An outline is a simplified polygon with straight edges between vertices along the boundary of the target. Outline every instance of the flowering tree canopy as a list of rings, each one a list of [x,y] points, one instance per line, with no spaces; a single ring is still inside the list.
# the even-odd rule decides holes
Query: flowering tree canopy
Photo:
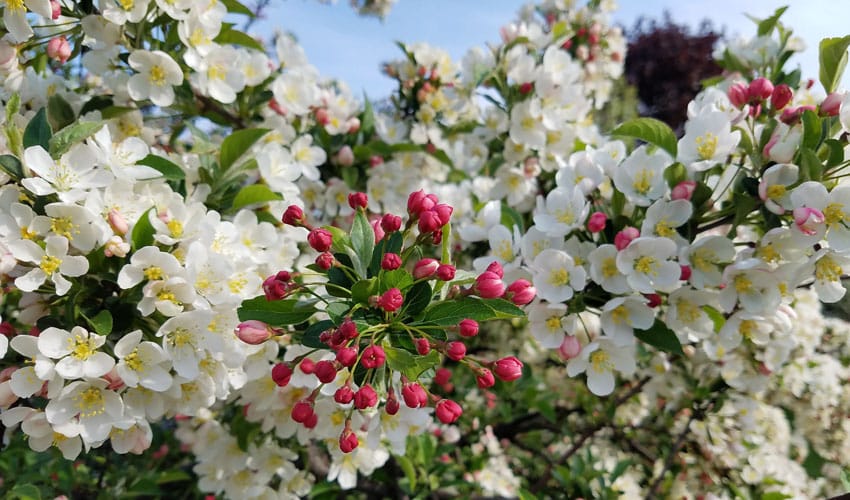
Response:
[[[399,44],[402,54],[383,69],[398,85],[386,107],[355,98],[343,82],[323,79],[291,36],[278,35],[267,46],[236,26],[257,14],[240,2],[8,0],[2,3],[0,146],[0,432],[0,491],[11,498],[184,495],[235,498],[428,497],[822,497],[850,487],[850,329],[845,321],[823,316],[820,304],[841,301],[850,265],[849,94],[838,88],[850,37],[826,39],[819,45],[823,93],[784,63],[800,45],[780,19],[785,9],[756,23],[756,37],[715,51],[722,72],[689,103],[681,137],[660,120],[638,117],[605,131],[594,123],[623,73],[626,41],[609,20],[612,2],[593,0],[582,6],[551,0],[525,7],[501,31],[501,43],[471,49],[459,63],[429,44]],[[381,15],[393,2],[353,2],[362,13]]]

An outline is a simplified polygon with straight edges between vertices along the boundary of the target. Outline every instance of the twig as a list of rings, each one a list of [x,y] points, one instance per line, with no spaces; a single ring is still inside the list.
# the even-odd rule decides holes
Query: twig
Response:
[[[658,488],[660,487],[666,473],[670,468],[677,455],[679,450],[684,443],[686,437],[690,430],[690,426],[697,417],[703,413],[699,410],[693,410],[684,428],[677,437],[663,465],[662,469],[652,483],[647,493],[646,500],[655,499]]]

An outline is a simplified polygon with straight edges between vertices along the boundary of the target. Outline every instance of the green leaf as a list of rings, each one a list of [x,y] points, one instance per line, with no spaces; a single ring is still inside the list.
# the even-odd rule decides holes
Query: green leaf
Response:
[[[475,297],[464,297],[459,299],[439,302],[432,305],[425,310],[423,322],[444,326],[450,326],[457,325],[462,319],[472,319],[479,322],[500,319],[510,319],[524,316],[524,312],[518,307],[505,299],[482,299]]]
[[[403,268],[388,271],[384,271],[380,276],[380,286],[377,293],[383,293],[392,288],[398,288],[399,290],[403,290],[413,285],[414,280],[411,274]]]
[[[377,275],[381,267],[381,260],[386,253],[394,253],[398,254],[401,250],[403,242],[402,234],[399,230],[389,235],[384,237],[375,247],[373,251],[372,261],[369,267],[369,271],[370,275]]]
[[[334,323],[336,326],[342,323],[344,319],[349,313],[350,309],[349,305],[345,302],[333,302],[328,304],[325,311]]]
[[[165,484],[179,482],[184,482],[192,480],[192,476],[182,470],[176,469],[170,469],[170,470],[161,472],[156,480],[157,484]]]
[[[92,318],[85,317],[87,321],[98,335],[107,335],[111,333],[113,328],[113,318],[111,314],[108,310],[104,309]]]
[[[233,200],[232,208],[234,211],[250,205],[265,204],[266,202],[283,199],[281,195],[272,191],[267,185],[261,184],[254,184],[242,188]]]
[[[23,178],[23,168],[19,159],[13,155],[5,154],[0,156],[0,168],[8,174],[15,180],[19,180]]]
[[[653,346],[663,351],[683,355],[682,347],[675,333],[660,320],[656,319],[653,325],[648,330],[634,330],[635,337],[645,343]]]
[[[417,484],[417,477],[415,469],[410,459],[402,455],[395,455],[394,457],[404,473],[406,478],[408,479],[410,491],[415,493]]]
[[[376,278],[371,278],[369,279],[364,279],[357,282],[351,287],[351,297],[356,302],[366,304],[370,296],[376,295]]]
[[[430,284],[426,281],[421,281],[413,285],[414,286],[405,295],[403,307],[404,312],[410,316],[416,316],[421,312],[431,303],[433,292]]]
[[[801,177],[805,180],[821,181],[823,172],[823,165],[821,161],[817,156],[813,150],[807,147],[801,147],[800,152],[800,157]]]
[[[364,107],[360,119],[361,123],[360,130],[364,138],[368,138],[371,137],[374,131],[375,123],[374,111],[370,101],[364,91]]]
[[[151,211],[155,210],[155,206],[144,212],[134,226],[131,235],[131,241],[133,250],[136,251],[143,247],[153,245],[155,230],[150,222],[149,215]]]
[[[138,161],[137,164],[150,167],[160,172],[166,180],[170,180],[179,181],[185,179],[185,172],[181,167],[164,157],[153,154],[149,154],[144,158]]]
[[[551,31],[552,39],[556,41],[563,37],[567,35],[568,29],[566,20],[562,20],[553,25]]]
[[[275,327],[300,324],[306,321],[317,311],[312,304],[305,304],[295,299],[289,299],[273,301],[268,301],[263,295],[242,302],[237,311],[239,321],[258,320]]]
[[[48,142],[48,149],[50,153],[54,158],[58,158],[74,145],[91,136],[101,129],[104,125],[104,121],[97,121],[95,122],[77,122],[69,126],[64,128],[51,137]]]
[[[719,332],[725,324],[726,320],[722,313],[713,307],[705,304],[702,308],[713,323],[714,332],[719,334]]]
[[[322,226],[322,228],[330,232],[332,236],[332,245],[331,250],[335,253],[345,252],[348,247],[350,247],[350,239],[348,234],[340,228],[333,226]]]
[[[358,210],[353,221],[351,231],[351,246],[354,251],[353,262],[356,272],[363,278],[367,277],[367,268],[372,258],[372,254],[374,247],[375,237],[374,232],[363,210]]]
[[[538,497],[534,494],[524,489],[520,489],[518,492],[519,499],[522,500],[536,500]]]
[[[759,498],[762,500],[783,500],[793,498],[792,496],[778,491],[772,491],[763,494]]]
[[[782,15],[788,8],[788,6],[784,6],[779,8],[778,8],[772,16],[763,20],[758,23],[758,36],[766,36],[770,34],[776,26],[779,20]]]
[[[657,146],[666,151],[675,159],[677,152],[677,141],[676,136],[672,129],[666,124],[657,119],[644,117],[627,121],[620,125],[612,131],[612,135],[622,136],[635,138]]]
[[[437,365],[440,361],[440,356],[438,352],[434,350],[430,351],[428,355],[424,356],[415,356],[405,350],[390,346],[384,346],[386,357],[387,365],[393,370],[401,372],[404,376],[411,380],[418,380],[419,376],[427,370]]]
[[[250,17],[254,17],[254,13],[247,7],[243,4],[236,0],[221,0],[222,4],[226,7],[229,13],[246,15]]]
[[[840,476],[840,480],[842,484],[842,486],[845,491],[850,491],[850,471],[849,473],[847,469],[845,469],[841,471]]]
[[[5,114],[7,123],[11,122],[15,114],[17,114],[20,109],[20,93],[14,92],[6,104],[6,112]]]
[[[52,133],[47,117],[46,109],[42,107],[35,115],[26,126],[23,137],[23,145],[25,149],[33,146],[40,146],[46,150],[50,148],[49,143]]]
[[[850,35],[843,37],[826,38],[820,41],[819,52],[819,64],[820,62],[819,77],[820,81],[827,93],[833,92],[838,86],[847,63],[848,57],[847,50],[850,45]]]
[[[35,485],[29,484],[17,484],[8,493],[8,500],[41,500],[41,492]]]
[[[325,331],[333,327],[334,325],[333,321],[329,320],[321,320],[311,325],[303,332],[300,343],[306,347],[313,348],[328,348],[328,346],[319,340],[321,334]]]
[[[60,130],[76,121],[76,116],[70,104],[59,94],[55,94],[49,97],[47,109],[48,120],[53,130]]]
[[[842,143],[835,139],[830,138],[825,140],[824,143],[828,149],[828,156],[826,162],[826,167],[835,167],[844,161],[844,148]]]
[[[266,51],[263,45],[254,38],[247,34],[238,30],[231,29],[227,30],[224,30],[213,40],[220,44],[231,44],[251,48],[262,52]]]
[[[220,158],[220,165],[223,170],[227,170],[258,140],[269,131],[267,129],[246,129],[236,131],[223,140],[221,145]]]
[[[816,113],[810,110],[805,110],[802,116],[803,134],[801,145],[815,150],[820,143],[823,129],[822,124]]]

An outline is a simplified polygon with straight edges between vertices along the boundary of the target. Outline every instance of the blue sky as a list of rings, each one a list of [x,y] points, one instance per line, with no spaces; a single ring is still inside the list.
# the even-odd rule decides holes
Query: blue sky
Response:
[[[393,90],[392,81],[380,74],[380,62],[401,57],[395,41],[414,42],[423,41],[446,50],[458,62],[469,47],[498,41],[499,27],[513,19],[516,11],[524,2],[513,0],[399,0],[384,20],[357,16],[344,0],[340,0],[335,4],[324,4],[311,0],[274,1],[266,17],[253,28],[255,32],[268,33],[281,29],[293,32],[305,50],[309,59],[323,75],[340,79],[348,83],[355,94],[360,96],[365,89],[370,98],[384,97]],[[817,45],[821,37],[850,35],[850,0],[792,0],[784,2],[773,0],[620,0],[618,10],[614,16],[615,22],[630,28],[641,14],[653,19],[660,19],[666,8],[675,22],[696,27],[702,19],[710,19],[716,28],[725,28],[728,35],[752,36],[755,32],[754,24],[743,13],[748,13],[758,17],[768,17],[779,6],[786,4],[790,7],[782,18],[809,46],[804,54],[793,59],[791,64],[801,64],[804,77],[817,78]],[[842,87],[850,87],[850,77],[845,75]]]

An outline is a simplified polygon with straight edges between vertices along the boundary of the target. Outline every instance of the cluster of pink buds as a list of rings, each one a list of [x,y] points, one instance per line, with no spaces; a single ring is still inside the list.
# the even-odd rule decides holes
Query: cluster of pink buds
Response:
[[[500,263],[494,262],[488,266],[486,270],[477,276],[473,285],[466,290],[459,292],[463,295],[475,295],[485,299],[500,298],[510,301],[516,305],[526,305],[533,301],[536,295],[536,290],[530,281],[523,279],[519,279],[509,284],[504,283],[504,270]]]
[[[787,84],[781,84],[774,86],[771,81],[763,77],[758,77],[748,84],[739,82],[734,84],[729,88],[727,93],[730,100],[733,105],[739,108],[749,105],[749,114],[754,117],[759,116],[765,106],[769,103],[770,107],[775,111],[783,110],[791,101],[793,97],[793,92]]]
[[[453,211],[453,207],[439,202],[438,198],[433,194],[426,194],[423,189],[413,193],[408,197],[407,208],[410,217],[409,224],[416,222],[421,235],[432,234],[434,244],[440,243],[442,235],[440,229],[449,222]]]

